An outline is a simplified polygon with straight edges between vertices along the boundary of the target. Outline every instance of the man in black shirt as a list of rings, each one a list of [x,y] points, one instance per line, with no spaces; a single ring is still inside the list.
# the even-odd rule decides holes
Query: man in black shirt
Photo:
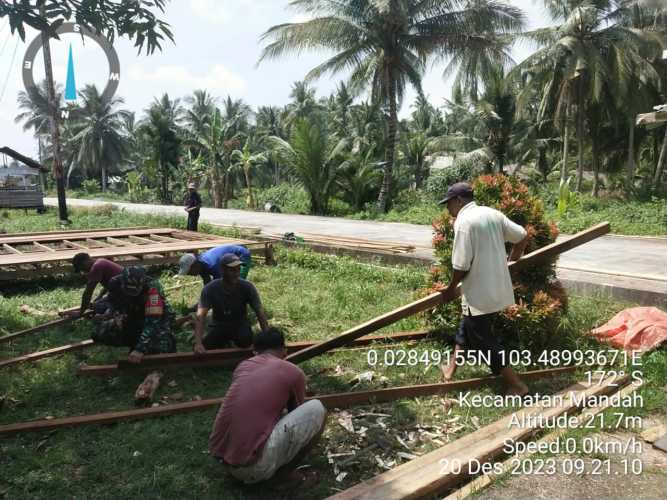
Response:
[[[188,183],[188,192],[184,201],[185,206],[184,209],[188,213],[187,230],[192,231],[197,231],[200,208],[202,204],[201,198],[196,189],[195,183]]]
[[[266,331],[269,327],[268,321],[255,286],[250,282],[240,278],[240,271],[241,261],[237,255],[231,253],[223,255],[220,264],[223,278],[213,280],[203,288],[198,306],[195,328],[195,353],[203,353],[208,349],[216,349],[228,347],[229,342],[233,341],[237,347],[251,347],[253,340],[251,326],[247,317],[247,305],[251,306],[256,315],[262,331]],[[213,309],[213,320],[209,326],[207,336],[203,337],[205,319],[208,313],[209,309]]]

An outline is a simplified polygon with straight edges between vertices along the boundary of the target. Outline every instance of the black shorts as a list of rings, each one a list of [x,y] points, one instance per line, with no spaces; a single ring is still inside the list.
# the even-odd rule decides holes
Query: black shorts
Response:
[[[498,375],[505,366],[504,349],[498,339],[493,335],[492,328],[493,321],[497,313],[473,316],[463,316],[460,323],[459,328],[455,337],[455,343],[468,351],[474,350],[480,353],[479,359],[490,359],[490,367],[494,375]]]
[[[208,332],[203,340],[203,344],[206,349],[220,349],[229,347],[232,341],[236,347],[244,348],[249,347],[253,344],[253,335],[251,327],[247,321],[242,322],[234,325],[224,324],[217,324],[213,323],[209,325]]]

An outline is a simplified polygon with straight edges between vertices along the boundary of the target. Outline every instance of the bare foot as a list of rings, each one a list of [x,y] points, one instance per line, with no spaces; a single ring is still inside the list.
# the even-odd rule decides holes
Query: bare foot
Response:
[[[453,379],[456,369],[456,364],[452,362],[448,363],[441,363],[440,366],[443,382],[449,382]]]

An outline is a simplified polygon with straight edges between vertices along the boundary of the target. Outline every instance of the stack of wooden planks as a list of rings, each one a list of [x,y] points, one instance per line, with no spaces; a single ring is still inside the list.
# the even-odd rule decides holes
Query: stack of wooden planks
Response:
[[[144,265],[160,265],[176,263],[183,252],[200,252],[223,244],[240,244],[251,247],[266,248],[266,243],[222,237],[208,234],[167,228],[131,228],[124,229],[69,231],[11,235],[0,235],[0,281],[40,277],[46,275],[62,274],[71,271],[70,261],[75,254],[84,251],[95,257],[111,258],[123,265],[139,264]]]
[[[304,243],[309,244],[338,247],[353,249],[376,251],[398,254],[409,253],[415,251],[415,246],[399,242],[371,240],[349,237],[339,237],[308,233],[299,232],[295,233],[295,237],[302,238]],[[270,233],[262,233],[261,236],[276,241],[285,241],[290,242],[291,240],[285,239],[285,235]]]

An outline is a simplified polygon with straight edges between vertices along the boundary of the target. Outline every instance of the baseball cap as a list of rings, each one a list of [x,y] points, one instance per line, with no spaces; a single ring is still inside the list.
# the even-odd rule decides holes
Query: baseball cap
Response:
[[[232,253],[227,253],[222,256],[220,264],[221,266],[232,267],[236,267],[241,265],[242,263],[239,257]]]
[[[451,199],[460,196],[465,198],[469,198],[473,196],[473,189],[471,185],[465,182],[459,182],[450,186],[447,191],[444,198],[437,204],[441,205],[447,203]]]
[[[186,253],[179,260],[179,270],[178,274],[182,276],[187,275],[191,267],[197,260],[196,256],[194,254]]]

